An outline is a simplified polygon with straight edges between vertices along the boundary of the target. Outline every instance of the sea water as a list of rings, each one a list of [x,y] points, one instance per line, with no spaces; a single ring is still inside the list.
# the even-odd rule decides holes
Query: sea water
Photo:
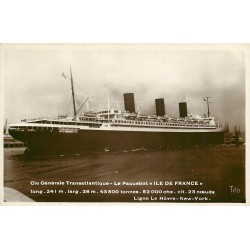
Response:
[[[239,145],[211,145],[209,146],[198,146],[190,148],[180,148],[161,150],[136,149],[132,151],[102,152],[91,152],[82,154],[60,155],[24,155],[25,148],[10,148],[4,149],[4,186],[16,189],[37,202],[167,202],[245,202],[245,145]]]

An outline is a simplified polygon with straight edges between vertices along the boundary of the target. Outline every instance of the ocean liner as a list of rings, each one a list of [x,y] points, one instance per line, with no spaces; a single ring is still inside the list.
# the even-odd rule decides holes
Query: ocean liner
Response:
[[[107,109],[99,111],[85,111],[80,114],[76,109],[73,76],[70,68],[70,77],[63,73],[63,76],[71,81],[71,90],[72,94],[74,115],[64,116],[59,116],[55,118],[49,118],[25,119],[19,123],[9,125],[9,132],[12,137],[24,143],[27,148],[25,152],[32,153],[80,153],[88,151],[136,150],[137,149],[156,149],[198,145],[219,144],[224,143],[224,129],[216,123],[215,119],[211,114],[209,110],[209,103],[208,96],[203,100],[207,102],[208,111],[206,115],[192,115],[187,113],[187,103],[183,102],[179,103],[179,108],[180,114],[178,118],[174,118],[168,117],[165,113],[165,106],[163,98],[155,99],[156,109],[156,113],[152,115],[146,115],[135,111],[134,93],[128,93],[124,94],[124,110],[114,109],[110,108],[109,101]]]

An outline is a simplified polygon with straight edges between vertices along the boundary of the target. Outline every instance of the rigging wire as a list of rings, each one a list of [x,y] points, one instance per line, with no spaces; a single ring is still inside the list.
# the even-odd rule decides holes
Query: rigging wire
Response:
[[[76,88],[75,89],[79,88],[77,89],[81,90],[82,93],[83,91],[85,97],[87,95],[86,90],[74,81],[74,85]]]
[[[61,107],[61,109],[63,113],[68,112],[70,104],[72,101],[72,97],[69,93],[69,95],[64,97]]]

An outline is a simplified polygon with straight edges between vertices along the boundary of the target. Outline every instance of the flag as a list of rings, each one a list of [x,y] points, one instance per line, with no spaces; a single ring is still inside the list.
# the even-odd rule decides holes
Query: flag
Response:
[[[202,100],[207,101],[205,98]]]
[[[64,73],[63,71],[62,76],[66,79],[67,79],[65,74]]]

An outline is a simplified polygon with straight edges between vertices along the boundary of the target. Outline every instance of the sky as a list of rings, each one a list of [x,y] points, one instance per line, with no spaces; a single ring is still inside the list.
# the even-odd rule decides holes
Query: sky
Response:
[[[208,49],[181,49],[169,46],[153,44],[143,45],[135,44],[113,45],[76,45],[49,45],[43,46],[35,45],[5,46],[3,56],[4,106],[4,118],[10,123],[18,122],[22,119],[48,116],[52,117],[60,114],[73,113],[70,81],[62,77],[62,72],[70,76],[70,66],[72,69],[78,109],[89,96],[89,107],[92,111],[107,108],[107,100],[109,96],[112,108],[124,109],[123,98],[123,93],[131,92],[135,94],[136,110],[138,110],[138,102],[141,113],[150,114],[155,113],[155,98],[164,98],[166,114],[171,117],[179,117],[179,102],[187,101],[188,113],[197,114],[203,114],[207,112],[207,106],[203,98],[209,95],[211,101],[210,108],[211,113],[223,126],[227,121],[231,129],[235,126],[240,126],[243,131],[245,127],[245,60],[244,53],[240,50],[216,49],[212,46]]]

